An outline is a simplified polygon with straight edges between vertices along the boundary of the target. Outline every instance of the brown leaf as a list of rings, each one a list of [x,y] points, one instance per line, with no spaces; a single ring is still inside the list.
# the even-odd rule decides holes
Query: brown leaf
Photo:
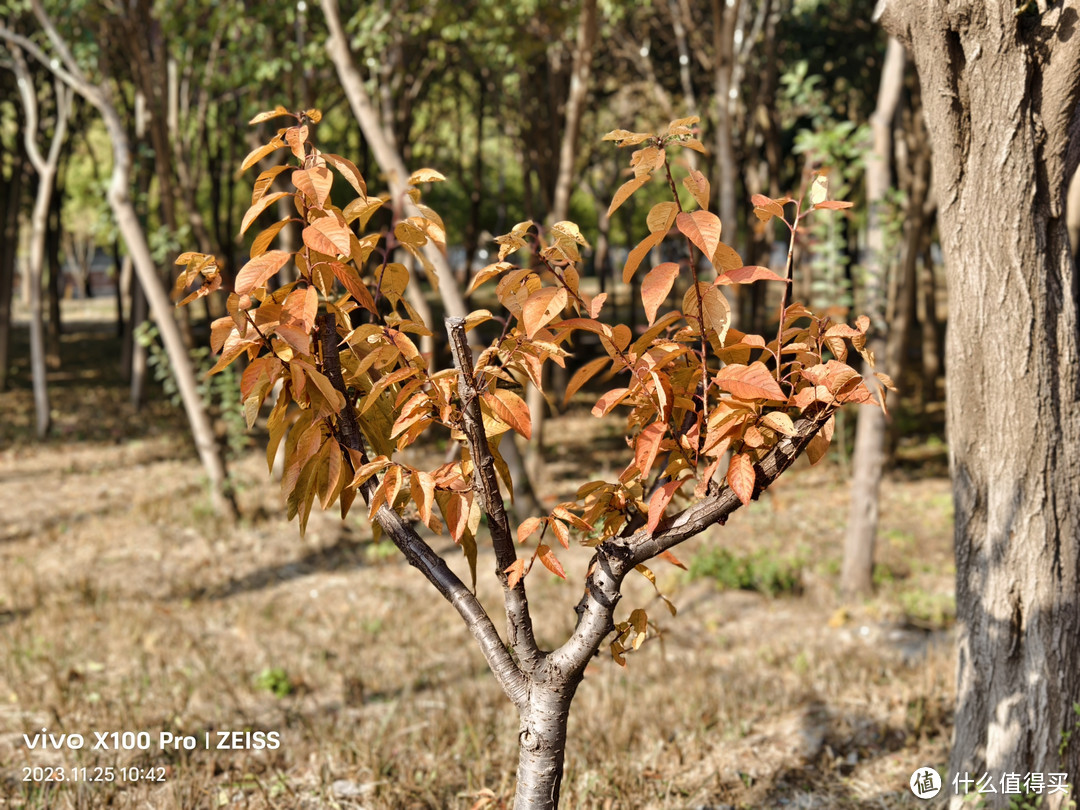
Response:
[[[753,494],[756,474],[752,463],[749,454],[736,454],[732,456],[727,473],[727,481],[732,490],[745,506],[749,503]]]
[[[642,479],[648,477],[656,458],[667,429],[666,423],[660,422],[654,422],[644,428],[638,436],[635,443],[635,464],[640,472]]]
[[[721,241],[717,246],[716,250],[713,255],[711,261],[715,269],[719,272],[729,271],[742,266],[743,262],[738,253],[732,248]]]
[[[373,297],[352,266],[335,261],[330,263],[330,267],[335,276],[342,284],[358,305],[373,313],[376,313],[376,305]]]
[[[237,274],[235,281],[235,292],[239,295],[244,295],[260,287],[283,267],[290,259],[292,254],[286,251],[277,250],[268,252],[250,260]]]
[[[783,282],[787,280],[766,267],[756,266],[744,266],[728,270],[718,277],[717,282],[721,284],[746,284],[758,281],[778,281]]]
[[[700,208],[706,212],[708,209],[710,190],[710,184],[705,175],[695,169],[691,169],[683,181],[684,186],[688,189]]]
[[[679,266],[673,262],[665,262],[652,269],[644,278],[641,285],[641,297],[648,322],[651,326],[655,319],[657,311],[669,295],[673,284],[679,273]]]
[[[567,305],[568,293],[564,287],[547,287],[528,297],[523,305],[521,319],[526,331],[526,335],[530,339],[560,313]]]
[[[522,559],[517,559],[503,572],[507,574],[507,587],[511,590],[516,587],[524,575],[524,567],[525,561]]]
[[[241,225],[240,234],[244,234],[249,227],[253,224],[260,214],[276,201],[284,197],[292,195],[292,192],[284,191],[266,195],[262,197],[248,209],[243,218]]]
[[[827,200],[813,205],[814,209],[839,210],[849,208],[853,206],[853,202],[841,201],[831,201]]]
[[[715,253],[720,242],[721,230],[721,222],[717,216],[707,211],[696,211],[691,213],[681,212],[676,218],[676,225],[683,234],[708,257],[712,257]]]
[[[322,157],[337,170],[362,198],[367,198],[367,189],[365,181],[356,166],[349,160],[343,157],[333,154],[323,153]]]
[[[519,543],[524,543],[544,522],[545,518],[533,517],[528,518],[519,525],[517,531],[517,539]]]
[[[672,226],[678,213],[678,205],[674,202],[669,201],[657,203],[651,208],[647,217],[647,226],[650,233],[667,233]]]
[[[606,357],[601,357],[590,361],[583,366],[574,373],[566,387],[566,391],[564,397],[564,404],[568,402],[573,395],[590,379],[598,373],[604,366],[610,362],[610,358]]]
[[[527,440],[531,438],[531,419],[528,407],[524,401],[511,391],[504,389],[496,389],[495,393],[485,392],[481,397],[489,406],[493,414],[500,420],[507,424]]]
[[[317,220],[303,230],[302,237],[305,244],[313,250],[331,256],[349,256],[352,250],[351,231],[334,217],[324,217]]]
[[[545,544],[540,544],[537,549],[536,555],[544,566],[550,571],[561,578],[566,579],[565,571],[555,556],[553,551]]]
[[[618,388],[607,392],[599,399],[590,412],[595,416],[599,417],[605,415],[628,395],[630,389],[626,388]]]
[[[630,252],[623,270],[623,283],[629,283],[641,262],[649,252],[665,238],[665,231],[659,231],[651,234],[647,237],[633,249]]]
[[[277,105],[274,110],[261,112],[255,115],[247,124],[254,125],[276,117],[293,114],[281,105]]]
[[[787,397],[765,365],[758,360],[748,366],[733,364],[725,366],[717,374],[715,380],[722,389],[741,399],[747,400],[762,399],[778,401],[785,401]]]
[[[642,176],[638,176],[626,182],[619,188],[615,194],[607,212],[608,217],[616,210],[635,192],[647,183],[651,176],[647,174]]]
[[[243,172],[260,161],[265,157],[278,149],[283,148],[287,144],[275,137],[272,141],[251,151],[242,162],[240,167],[239,172]]]
[[[647,527],[650,533],[654,532],[675,492],[683,482],[678,480],[669,482],[655,491],[649,501]]]

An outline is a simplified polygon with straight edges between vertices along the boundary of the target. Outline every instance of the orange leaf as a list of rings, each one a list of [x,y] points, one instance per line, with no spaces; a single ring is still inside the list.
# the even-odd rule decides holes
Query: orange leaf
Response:
[[[261,112],[253,117],[248,123],[250,125],[254,125],[273,118],[285,115],[292,115],[292,113],[283,106],[279,104],[274,110]]]
[[[643,478],[647,477],[654,463],[667,429],[666,423],[660,422],[655,422],[644,428],[638,436],[635,443],[635,464]]]
[[[351,266],[334,261],[329,263],[332,271],[348,292],[359,305],[372,313],[376,312],[376,305],[373,297],[367,288],[360,279],[355,269]]]
[[[732,457],[727,474],[727,481],[732,490],[745,506],[749,503],[753,494],[756,474],[749,454],[736,454]]]
[[[651,234],[647,237],[633,249],[630,252],[623,270],[623,283],[629,283],[637,268],[645,257],[654,247],[662,242],[665,236],[665,231],[658,231]]]
[[[248,209],[243,218],[240,231],[241,236],[246,231],[262,212],[275,202],[283,197],[290,196],[293,192],[284,191],[266,195],[262,197]]]
[[[524,567],[525,561],[522,559],[517,559],[503,572],[507,574],[507,587],[512,590],[520,581],[524,575]]]
[[[688,189],[701,209],[707,211],[709,202],[710,190],[710,185],[708,179],[699,171],[691,169],[683,181],[684,186]]]
[[[708,257],[713,256],[720,242],[721,228],[721,222],[717,216],[707,211],[697,211],[690,213],[680,213],[676,218],[676,225],[683,234]]]
[[[628,395],[630,389],[626,388],[618,388],[607,392],[601,397],[591,411],[593,415],[599,417],[605,415]]]
[[[564,404],[568,402],[573,395],[590,379],[598,373],[610,360],[608,357],[601,357],[590,361],[574,373],[566,387],[566,391],[564,397]]]
[[[665,262],[652,269],[643,279],[641,287],[641,297],[649,325],[653,324],[657,311],[669,294],[673,284],[679,273],[679,266],[673,262]]]
[[[715,380],[720,387],[737,397],[746,400],[761,399],[783,401],[788,399],[765,365],[758,360],[748,366],[733,364],[726,366],[717,373]]]
[[[498,389],[493,393],[485,392],[481,398],[486,402],[495,416],[501,421],[508,425],[521,435],[527,440],[531,438],[531,419],[528,407],[524,401],[510,390]]]
[[[333,176],[326,168],[316,167],[308,170],[298,170],[293,172],[292,179],[293,185],[318,207],[321,208],[329,195],[332,186]]]
[[[665,550],[658,555],[658,557],[684,570],[687,570],[686,566],[669,551]]]
[[[261,286],[288,262],[292,254],[286,251],[275,250],[265,253],[249,261],[238,273],[235,280],[235,292],[239,295],[244,295]]]
[[[626,182],[619,188],[615,194],[607,212],[608,217],[616,210],[635,192],[648,182],[650,178],[649,174],[636,177]]]
[[[734,249],[720,241],[717,246],[716,250],[711,259],[715,269],[719,272],[723,272],[732,270],[741,267],[743,263],[742,259]]]
[[[647,217],[647,227],[651,233],[667,233],[670,229],[674,222],[678,212],[678,205],[674,202],[669,201],[655,204],[651,209]]]
[[[569,532],[566,524],[559,520],[553,519],[550,524],[557,538],[564,548],[569,549]]]
[[[284,226],[288,224],[292,219],[287,218],[275,223],[260,233],[253,241],[250,252],[250,258],[255,258],[265,252],[271,243]]]
[[[317,220],[303,230],[302,237],[305,244],[313,250],[331,256],[343,255],[348,257],[351,253],[352,247],[350,236],[351,232],[334,217],[324,217]]]
[[[541,525],[545,519],[538,517],[529,517],[518,526],[517,533],[517,538],[519,543],[524,543]]]
[[[830,201],[826,200],[814,205],[814,209],[839,210],[849,208],[853,206],[853,202],[841,201]]]
[[[600,293],[591,299],[588,305],[588,311],[591,318],[597,318],[607,298],[608,293]]]
[[[247,155],[240,166],[239,172],[245,171],[268,155],[280,148],[284,147],[286,144],[275,137],[271,142],[262,146],[256,148]]]
[[[432,504],[434,496],[435,482],[429,473],[421,471],[412,471],[410,483],[410,489],[412,497],[417,506],[422,521],[426,524],[430,524],[432,515]]]
[[[345,158],[334,154],[323,153],[322,157],[329,163],[346,179],[361,196],[366,198],[367,194],[366,184],[358,169],[352,162]]]
[[[545,567],[553,573],[561,578],[566,579],[565,571],[555,556],[553,551],[545,544],[539,544],[536,554]]]
[[[548,287],[540,290],[528,298],[523,304],[521,319],[526,331],[527,338],[532,339],[539,330],[545,326],[565,308],[568,296],[566,289],[562,287]]]
[[[746,284],[761,280],[786,282],[786,279],[767,268],[759,266],[744,266],[728,270],[718,277],[717,282],[721,284]]]
[[[755,207],[754,212],[761,220],[767,222],[774,216],[784,218],[783,206],[778,202],[764,195],[756,194],[752,196],[751,201]]]
[[[649,503],[647,527],[650,533],[654,532],[675,492],[683,482],[681,481],[671,481],[656,490],[650,499]]]

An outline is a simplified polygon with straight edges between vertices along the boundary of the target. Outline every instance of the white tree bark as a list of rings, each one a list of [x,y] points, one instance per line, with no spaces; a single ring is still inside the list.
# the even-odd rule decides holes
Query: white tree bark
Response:
[[[38,145],[39,110],[36,92],[21,49],[9,42],[9,48],[25,115],[24,141],[27,154],[38,175],[38,185],[31,220],[31,231],[28,278],[29,282],[31,368],[33,394],[35,409],[35,432],[38,440],[46,438],[51,424],[51,415],[47,384],[43,314],[42,287],[48,220],[61,149],[66,137],[71,108],[72,91],[58,79],[54,80],[55,122],[47,155],[43,155]]]

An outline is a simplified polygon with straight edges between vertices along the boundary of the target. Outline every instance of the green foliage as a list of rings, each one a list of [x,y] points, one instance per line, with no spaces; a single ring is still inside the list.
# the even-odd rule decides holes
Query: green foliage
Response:
[[[291,694],[294,690],[294,685],[285,670],[279,666],[271,668],[264,668],[253,680],[254,687],[259,690],[268,692],[279,698],[283,698]]]
[[[737,555],[725,549],[709,548],[696,555],[690,563],[689,572],[691,579],[711,579],[724,589],[756,591],[770,597],[799,594],[802,588],[801,579],[805,561],[797,558],[779,556],[772,552],[762,550],[745,555]]]

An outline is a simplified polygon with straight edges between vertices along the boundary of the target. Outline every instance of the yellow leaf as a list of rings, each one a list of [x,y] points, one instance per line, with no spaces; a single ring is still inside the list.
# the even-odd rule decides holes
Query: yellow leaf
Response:
[[[293,192],[283,191],[263,196],[254,204],[248,209],[243,218],[241,225],[240,234],[242,235],[258,217],[259,215],[275,202],[283,197],[290,196]]]

